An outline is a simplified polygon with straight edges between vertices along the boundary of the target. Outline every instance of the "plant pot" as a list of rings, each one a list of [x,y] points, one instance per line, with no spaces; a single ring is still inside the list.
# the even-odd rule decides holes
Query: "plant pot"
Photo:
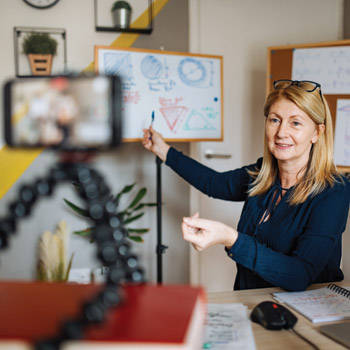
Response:
[[[113,21],[115,27],[124,28],[128,28],[130,24],[131,16],[131,10],[123,8],[119,8],[121,9],[116,9],[112,11],[112,15]]]
[[[28,57],[31,69],[32,75],[50,75],[52,66],[53,55],[49,54],[27,54]]]

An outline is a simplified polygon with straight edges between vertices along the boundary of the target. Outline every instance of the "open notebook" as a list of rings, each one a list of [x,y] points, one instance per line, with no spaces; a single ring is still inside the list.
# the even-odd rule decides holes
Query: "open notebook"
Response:
[[[280,302],[286,304],[307,318],[314,323],[321,322],[328,322],[350,319],[350,287],[340,287],[332,283],[325,287],[313,290],[309,290],[300,292],[285,292],[273,293],[274,298]]]

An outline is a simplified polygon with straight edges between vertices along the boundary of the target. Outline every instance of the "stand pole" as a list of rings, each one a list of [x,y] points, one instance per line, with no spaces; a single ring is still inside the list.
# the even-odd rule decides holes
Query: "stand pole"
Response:
[[[157,244],[156,248],[157,260],[157,280],[158,284],[162,284],[162,255],[168,247],[162,244],[162,204],[161,181],[161,167],[162,161],[157,155],[156,159],[157,171]]]

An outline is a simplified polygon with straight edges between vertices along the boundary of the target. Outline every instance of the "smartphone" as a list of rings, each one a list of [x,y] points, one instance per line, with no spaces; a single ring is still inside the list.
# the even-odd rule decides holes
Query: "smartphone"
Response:
[[[76,75],[74,76],[60,76],[19,78],[7,81],[4,86],[4,111],[5,121],[4,126],[6,143],[10,146],[24,148],[46,147],[66,151],[83,151],[111,149],[119,144],[121,139],[121,80],[116,76],[88,75]]]

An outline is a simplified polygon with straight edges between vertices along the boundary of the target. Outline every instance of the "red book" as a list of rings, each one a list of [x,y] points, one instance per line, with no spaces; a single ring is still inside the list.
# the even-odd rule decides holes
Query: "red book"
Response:
[[[101,324],[88,327],[83,340],[66,342],[63,350],[114,349],[120,350],[147,349],[198,349],[202,348],[205,313],[206,312],[204,289],[186,286],[162,286],[145,284],[136,286],[129,285],[122,288],[124,297],[123,304],[108,311],[105,321]],[[31,349],[31,345],[34,340],[57,336],[61,325],[63,321],[80,316],[82,312],[82,302],[91,300],[103,286],[98,284],[70,284],[15,282],[0,282],[0,349]]]

